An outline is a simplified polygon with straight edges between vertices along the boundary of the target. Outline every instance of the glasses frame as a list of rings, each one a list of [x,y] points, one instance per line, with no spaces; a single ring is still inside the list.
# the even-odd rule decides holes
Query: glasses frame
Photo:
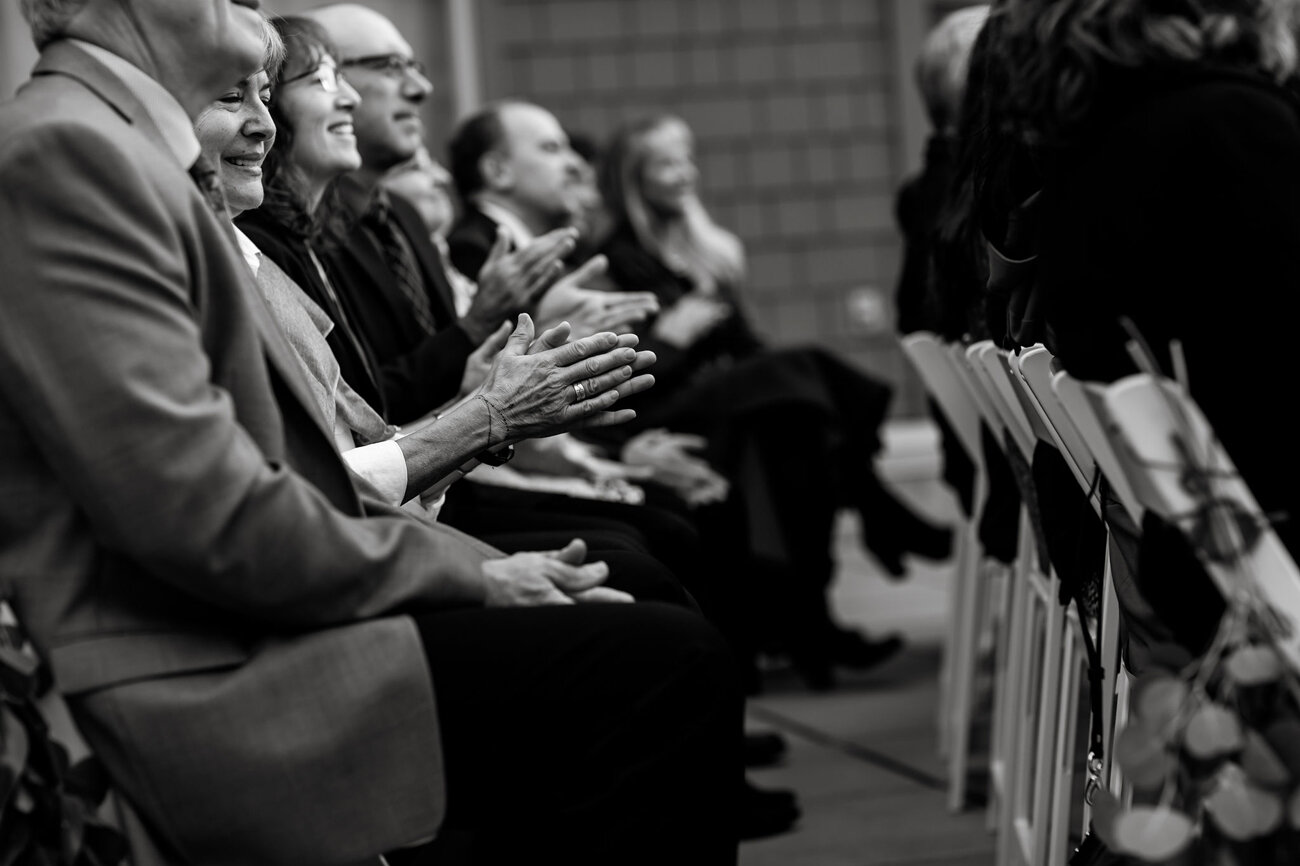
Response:
[[[279,83],[281,87],[298,81],[316,77],[316,82],[325,93],[337,93],[342,89],[341,85],[347,80],[340,64],[323,62],[318,64],[313,68],[290,78],[284,79]],[[333,74],[328,78],[323,74],[328,68]]]
[[[400,78],[413,73],[418,76],[427,79],[428,75],[425,65],[420,61],[414,58],[395,53],[386,53],[345,59],[339,62],[340,67],[360,67],[379,72],[392,78]]]

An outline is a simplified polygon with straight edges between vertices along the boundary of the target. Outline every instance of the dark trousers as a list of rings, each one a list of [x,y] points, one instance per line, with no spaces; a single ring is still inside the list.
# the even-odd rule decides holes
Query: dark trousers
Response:
[[[443,738],[448,811],[438,843],[394,854],[394,866],[413,864],[623,864],[733,864],[737,859],[736,802],[741,776],[742,699],[735,685],[728,648],[715,630],[694,613],[668,605],[651,604],[579,605],[524,609],[456,610],[416,616],[435,684]]]

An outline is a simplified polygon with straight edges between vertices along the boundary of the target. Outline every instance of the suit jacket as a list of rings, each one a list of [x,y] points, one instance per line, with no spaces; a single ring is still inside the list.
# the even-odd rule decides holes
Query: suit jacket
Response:
[[[453,296],[439,254],[415,208],[395,195],[391,197],[392,217],[408,240],[428,292],[437,332],[430,336],[419,325],[409,300],[401,291],[384,257],[382,246],[362,220],[358,220],[343,245],[324,251],[323,257],[334,286],[348,309],[357,336],[377,361],[379,384],[388,420],[398,425],[415,420],[457,395],[468,356],[476,347],[462,328],[458,327]]]
[[[458,271],[472,279],[476,279],[485,262],[492,247],[496,241],[498,230],[498,223],[471,205],[465,208],[462,214],[448,234],[447,239],[449,254],[452,264]]]
[[[353,863],[435,832],[443,811],[437,717],[429,672],[413,621],[393,612],[476,601],[482,561],[497,552],[446,527],[430,527],[362,497],[332,444],[291,351],[274,325],[229,234],[161,139],[143,106],[108,69],[71,44],[58,42],[45,49],[31,80],[0,112],[0,445],[0,580],[113,782],[180,857],[197,864]]]

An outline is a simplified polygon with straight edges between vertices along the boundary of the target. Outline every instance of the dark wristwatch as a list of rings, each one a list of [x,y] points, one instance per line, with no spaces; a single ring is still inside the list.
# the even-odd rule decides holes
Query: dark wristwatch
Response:
[[[515,451],[514,443],[512,443],[496,450],[485,450],[476,455],[475,458],[479,463],[494,467],[504,465],[513,458]]]

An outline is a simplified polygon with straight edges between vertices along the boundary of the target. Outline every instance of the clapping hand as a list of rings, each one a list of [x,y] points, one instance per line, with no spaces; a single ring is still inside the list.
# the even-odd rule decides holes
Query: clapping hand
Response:
[[[657,312],[659,308],[656,296],[650,292],[627,292],[595,290],[584,287],[603,275],[607,266],[607,259],[599,254],[556,283],[539,301],[536,310],[538,322],[551,323],[567,320],[571,325],[573,334],[578,337],[603,331],[626,333],[635,325]]]
[[[467,358],[459,395],[466,396],[482,385],[498,355],[503,350],[512,331],[512,323],[508,320],[503,322],[499,328],[478,346]]]
[[[728,318],[731,314],[731,308],[723,301],[695,293],[690,293],[683,296],[660,314],[654,325],[655,336],[672,346],[681,349],[688,348]]]
[[[478,288],[470,308],[460,322],[461,326],[476,344],[484,340],[505,320],[528,308],[565,273],[563,260],[574,248],[576,241],[576,229],[562,228],[541,236],[521,249],[511,252],[507,232],[500,231],[478,276]]]
[[[587,547],[581,539],[575,539],[562,549],[549,551],[523,552],[484,562],[482,568],[486,591],[485,604],[491,607],[510,607],[570,604],[577,602],[629,602],[635,600],[628,593],[602,586],[608,575],[608,566],[602,561],[586,563]]]
[[[729,493],[729,482],[703,459],[690,452],[704,447],[707,443],[703,437],[657,429],[643,432],[627,442],[622,451],[623,462],[636,466],[645,466],[651,469],[650,478],[674,490],[691,507],[724,501]]]
[[[599,333],[569,343],[569,326],[564,322],[534,340],[534,326],[528,314],[521,314],[517,326],[489,371],[478,393],[489,406],[490,417],[504,428],[499,434],[494,432],[494,444],[523,438],[552,435],[566,430],[623,423],[635,417],[634,410],[612,408],[620,398],[651,388],[655,378],[642,372],[656,361],[653,352],[635,350],[637,336]]]

